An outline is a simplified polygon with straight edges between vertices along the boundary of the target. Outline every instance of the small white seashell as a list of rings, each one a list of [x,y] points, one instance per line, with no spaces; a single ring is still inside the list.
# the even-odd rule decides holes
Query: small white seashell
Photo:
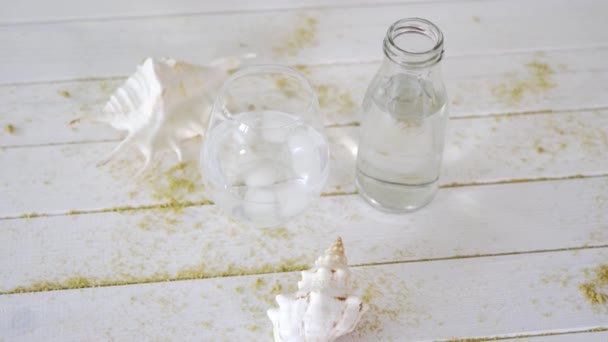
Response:
[[[339,337],[353,331],[367,309],[360,298],[351,295],[350,273],[342,242],[339,237],[336,242],[322,256],[318,258],[313,269],[302,272],[302,280],[298,282],[298,292],[292,296],[279,295],[275,298],[280,308],[269,309],[267,313],[273,324],[274,338],[275,342],[333,342]]]
[[[206,66],[199,66],[177,61],[173,59],[163,59],[156,61],[149,57],[137,67],[137,71],[120,87],[114,93],[104,108],[104,115],[97,120],[106,122],[116,129],[122,131],[127,131],[127,136],[100,165],[107,163],[125,147],[131,144],[139,149],[144,156],[145,162],[142,171],[146,169],[157,151],[169,147],[176,153],[178,160],[183,159],[179,142],[204,133],[213,101],[217,91],[230,71],[240,66],[244,58],[250,58],[254,55],[246,55],[241,57],[230,57],[219,59]]]

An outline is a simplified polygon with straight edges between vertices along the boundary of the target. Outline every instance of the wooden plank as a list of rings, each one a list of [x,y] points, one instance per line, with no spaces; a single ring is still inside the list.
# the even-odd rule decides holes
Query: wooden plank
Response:
[[[293,1],[267,0],[254,2],[241,0],[209,1],[184,0],[168,2],[160,0],[146,1],[144,6],[142,3],[111,0],[100,2],[83,3],[79,1],[69,0],[63,0],[55,1],[52,5],[29,0],[12,3],[0,13],[0,24],[19,23],[26,23],[44,21],[88,20],[128,17],[139,17],[194,14],[217,14],[217,12],[232,12],[255,11],[287,9],[308,9],[313,8],[377,6],[385,4],[421,1],[415,0],[396,1],[392,0],[378,0],[374,1],[366,0],[321,0]],[[442,1],[464,1],[462,0],[422,0],[426,2]]]
[[[601,0],[586,0],[574,2],[565,0],[513,1],[494,0],[444,3],[439,6],[433,3],[416,3],[371,7],[336,8],[308,12],[294,11],[239,13],[90,21],[43,24],[6,25],[0,32],[0,45],[10,47],[11,53],[0,56],[0,83],[7,83],[126,75],[132,71],[134,63],[147,56],[169,56],[194,62],[204,62],[219,56],[256,52],[262,61],[290,63],[322,63],[355,62],[377,60],[382,56],[381,43],[388,26],[404,14],[431,19],[443,29],[446,37],[447,57],[463,55],[491,54],[495,55],[517,51],[545,51],[563,48],[571,49],[606,45],[608,34],[603,25],[603,13],[608,12],[608,3]],[[552,12],[540,21],[537,13],[545,13],[549,7]],[[37,51],[46,51],[43,58]]]
[[[405,216],[384,214],[371,208],[356,195],[321,198],[306,214],[280,228],[256,229],[229,219],[214,206],[191,207],[178,211],[160,209],[48,217],[0,221],[0,239],[4,246],[0,251],[0,274],[11,275],[0,282],[0,292],[10,292],[21,286],[21,291],[66,287],[72,282],[83,279],[91,285],[95,285],[272,272],[296,267],[310,258],[320,242],[342,236],[349,246],[349,260],[352,265],[486,255],[600,246],[608,246],[608,216],[607,203],[608,177],[598,178],[442,189],[435,200],[425,209]]]
[[[62,214],[72,210],[100,210],[128,206],[143,206],[178,201],[204,201],[204,196],[197,166],[199,141],[193,140],[186,143],[185,160],[191,161],[185,171],[173,170],[172,175],[162,174],[178,163],[172,153],[159,156],[160,166],[138,181],[133,179],[142,163],[133,151],[124,155],[124,159],[101,168],[96,166],[117,142],[16,148],[0,150],[0,165],[6,165],[0,177],[3,199],[0,203],[0,217],[12,217],[30,213]],[[442,185],[511,181],[524,178],[565,177],[580,175],[599,175],[608,173],[608,117],[606,111],[477,118],[451,121],[448,131]],[[330,140],[331,159],[332,167],[326,192],[354,192],[354,182],[357,127],[335,127],[327,130]],[[194,184],[196,190],[185,188],[169,189],[171,178],[183,179]]]
[[[496,257],[447,260],[432,262],[397,264],[355,268],[353,274],[362,293],[369,299],[371,308],[361,325],[348,341],[421,341],[448,339],[458,337],[512,336],[606,327],[606,307],[591,307],[578,290],[578,284],[584,281],[583,270],[595,267],[608,258],[608,250],[604,248],[574,252],[570,251]],[[294,273],[173,282],[0,296],[0,302],[7,327],[0,330],[0,335],[9,340],[87,340],[91,339],[124,340],[161,340],[165,339],[231,341],[258,340],[269,339],[270,325],[265,310],[270,307],[280,285],[282,292],[293,290],[299,275]],[[312,257],[320,248],[306,252]]]
[[[573,51],[554,51],[543,54],[527,53],[493,56],[467,56],[445,60],[445,79],[451,100],[450,117],[476,116],[512,112],[553,111],[564,111],[583,108],[608,108],[608,72],[603,61],[608,60],[608,47]],[[13,134],[0,133],[0,146],[39,144],[117,139],[119,134],[107,126],[94,123],[92,119],[99,114],[103,105],[117,86],[122,83],[122,79],[103,79],[52,83],[0,86],[0,127],[10,123],[17,129]],[[321,98],[321,113],[327,125],[340,125],[358,121],[358,110],[369,81],[379,66],[377,62],[362,64],[326,65],[309,66],[302,70],[315,86]]]
[[[602,331],[598,332],[576,333],[550,336],[528,337],[509,339],[506,341],[532,342],[569,342],[574,341],[597,342],[605,342],[608,338],[608,332]]]

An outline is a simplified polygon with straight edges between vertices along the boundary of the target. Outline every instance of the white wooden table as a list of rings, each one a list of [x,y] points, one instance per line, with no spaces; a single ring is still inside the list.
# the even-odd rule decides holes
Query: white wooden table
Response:
[[[342,341],[420,341],[477,338],[540,341],[608,341],[608,307],[588,304],[577,288],[585,279],[584,271],[608,261],[608,2],[601,0],[374,1],[370,0],[256,1],[126,1],[20,0],[0,4],[0,254],[0,341],[142,341],[146,340],[269,341],[271,326],[265,312],[277,293],[294,290],[301,268],[308,266],[336,237],[342,235],[360,292],[372,306],[357,331]],[[279,229],[254,229],[224,217],[214,206],[204,204],[194,163],[172,176],[196,181],[197,191],[167,192],[167,178],[159,171],[136,182],[132,177],[140,163],[134,152],[102,168],[95,165],[121,138],[110,128],[89,120],[144,56],[168,56],[197,63],[253,51],[264,61],[299,65],[320,91],[332,155],[332,176],[323,196],[309,213]],[[428,18],[440,26],[446,35],[445,77],[452,102],[441,190],[434,202],[419,212],[403,216],[389,216],[370,209],[354,192],[353,173],[357,123],[356,108],[382,56],[381,41],[389,24],[407,15]],[[158,171],[175,166],[174,155],[165,154]],[[198,141],[191,141],[186,159],[196,154]],[[185,208],[162,208],[170,200]]]

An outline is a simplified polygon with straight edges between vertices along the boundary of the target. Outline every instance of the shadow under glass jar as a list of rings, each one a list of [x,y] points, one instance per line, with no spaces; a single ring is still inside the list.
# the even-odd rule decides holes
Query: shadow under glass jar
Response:
[[[379,210],[401,213],[417,210],[432,201],[438,188],[448,112],[447,107],[447,96],[441,73],[440,64],[443,54],[443,34],[432,22],[418,18],[407,18],[395,22],[388,30],[383,46],[385,58],[368,89],[362,106],[356,169],[356,183],[359,193],[366,201]]]

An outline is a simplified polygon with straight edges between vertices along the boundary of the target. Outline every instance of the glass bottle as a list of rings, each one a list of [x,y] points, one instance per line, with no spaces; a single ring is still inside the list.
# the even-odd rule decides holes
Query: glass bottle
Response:
[[[418,18],[406,18],[395,22],[388,30],[383,44],[384,60],[368,89],[363,102],[359,137],[356,172],[356,184],[360,195],[373,206],[384,211],[399,213],[408,212],[421,208],[430,202],[437,192],[444,144],[445,130],[448,115],[447,96],[441,73],[440,63],[443,53],[443,35],[439,28],[429,21]]]

